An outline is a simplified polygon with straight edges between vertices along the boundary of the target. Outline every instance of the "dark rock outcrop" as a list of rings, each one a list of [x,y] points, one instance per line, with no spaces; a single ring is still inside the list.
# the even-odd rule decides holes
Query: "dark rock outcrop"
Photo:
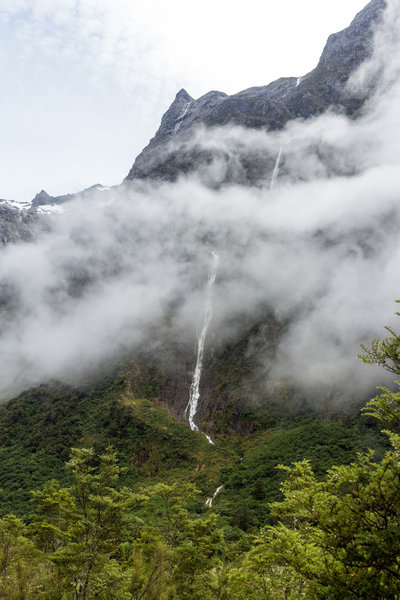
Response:
[[[34,198],[31,202],[18,202],[0,199],[0,246],[4,246],[10,243],[33,241],[40,231],[48,231],[51,226],[50,220],[52,213],[56,213],[62,210],[61,205],[78,198],[85,199],[98,192],[107,193],[108,189],[99,184],[97,184],[75,194],[69,194],[57,196],[51,196],[45,190],[41,190]]]
[[[48,194],[45,190],[41,190],[34,198],[31,203],[31,207],[34,209],[43,206],[50,206],[61,205],[77,198],[85,198],[98,191],[103,191],[108,189],[100,184],[96,184],[92,186],[76,193],[68,194],[57,196],[52,196]]]
[[[195,100],[183,89],[178,92],[174,101],[162,119],[160,127],[149,144],[136,159],[126,179],[148,178],[174,180],[180,175],[211,162],[213,156],[203,150],[193,149],[188,151],[185,144],[196,125],[215,126],[230,124],[270,131],[281,129],[288,121],[299,118],[305,119],[319,115],[331,107],[348,115],[354,115],[362,106],[366,98],[358,92],[352,92],[345,86],[351,73],[369,57],[372,51],[374,32],[386,5],[386,0],[372,0],[354,19],[348,28],[329,37],[318,64],[314,70],[302,77],[281,78],[265,86],[250,88],[230,96],[218,91],[213,91]],[[247,184],[256,179],[258,173],[250,173]],[[265,173],[265,161],[259,167]]]
[[[35,220],[35,216],[28,210],[16,207],[14,203],[9,202],[5,200],[0,200],[0,246],[4,246],[10,243],[23,242],[30,242],[33,238],[33,232]]]

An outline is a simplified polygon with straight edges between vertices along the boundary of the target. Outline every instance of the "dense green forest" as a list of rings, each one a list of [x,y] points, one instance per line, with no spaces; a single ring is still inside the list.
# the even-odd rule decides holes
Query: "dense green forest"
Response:
[[[12,401],[0,412],[2,485],[0,524],[0,597],[6,600],[57,599],[184,600],[301,599],[400,599],[400,393],[384,388],[365,406],[361,419],[351,415],[339,420],[303,415],[288,424],[278,423],[274,428],[245,437],[224,435],[212,445],[172,417],[168,410],[147,400],[134,400],[126,394],[122,376],[113,376],[105,386],[78,391],[59,383],[34,389]],[[400,336],[391,329],[388,337],[364,349],[363,362],[380,364],[395,375],[400,374]],[[220,492],[209,503],[217,486]]]

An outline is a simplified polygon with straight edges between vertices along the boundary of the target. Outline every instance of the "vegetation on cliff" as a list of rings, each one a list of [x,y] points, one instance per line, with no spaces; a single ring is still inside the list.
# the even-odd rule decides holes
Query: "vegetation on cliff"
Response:
[[[31,493],[32,509],[23,519],[12,514],[3,502],[0,515],[0,597],[6,599],[94,599],[149,600],[290,598],[303,599],[399,598],[400,560],[400,392],[384,388],[365,407],[367,425],[372,417],[384,425],[389,448],[378,461],[372,450],[354,453],[350,464],[332,465],[323,477],[322,470],[337,457],[346,460],[348,454],[340,452],[349,443],[345,423],[299,422],[285,436],[298,444],[295,464],[278,466],[285,477],[280,486],[281,496],[271,503],[273,495],[267,483],[275,479],[270,470],[282,452],[284,431],[267,432],[268,444],[244,439],[220,440],[215,447],[174,420],[165,409],[127,396],[114,378],[100,404],[104,422],[116,425],[114,441],[119,443],[126,468],[118,465],[116,451],[109,445],[97,453],[86,445],[90,440],[100,447],[111,438],[112,427],[95,429],[96,393],[89,413],[79,412],[79,395],[71,389],[59,388],[60,406],[73,406],[77,415],[69,433],[81,447],[73,448],[62,483],[53,479]],[[45,428],[43,398],[40,411],[34,409],[34,395],[23,395],[24,410],[18,414],[18,402],[11,403],[12,412],[2,411],[3,425],[14,423],[17,443],[25,436],[25,452],[44,443],[44,439],[27,436],[24,426],[32,419],[48,432],[46,455],[58,439],[49,418]],[[398,361],[399,335],[392,329],[388,338],[374,341],[361,360],[378,363],[397,375],[400,371]],[[130,451],[140,452],[155,432],[168,436],[160,441],[159,451],[165,453],[146,470],[147,459],[134,470],[127,460]],[[204,483],[200,473],[205,469],[224,480],[225,488],[209,506],[191,480]],[[305,458],[308,445],[301,446],[298,441],[317,431],[320,438],[309,459]],[[177,453],[177,442],[186,453],[161,476],[161,467]],[[232,513],[234,490],[239,491],[243,509]],[[4,427],[3,450],[12,447],[12,438]],[[250,496],[259,501],[264,511],[251,511]],[[333,450],[330,462],[323,452],[324,441]],[[108,393],[115,401],[106,412]],[[62,438],[65,433],[61,421],[57,428]],[[180,428],[185,428],[191,441],[186,440]],[[121,426],[127,437],[121,440]],[[172,445],[169,457],[168,434]]]

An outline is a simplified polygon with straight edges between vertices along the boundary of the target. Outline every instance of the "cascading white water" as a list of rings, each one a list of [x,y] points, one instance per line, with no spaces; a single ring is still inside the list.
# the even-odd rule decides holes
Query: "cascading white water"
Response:
[[[279,150],[272,175],[269,188],[271,191],[275,187],[277,180],[279,169],[280,164],[283,150],[283,146],[281,146]]]
[[[174,127],[173,133],[177,133],[178,129],[179,130],[183,120],[186,115],[186,114],[191,103],[192,102],[188,102],[183,109],[182,113],[179,115],[178,120]]]
[[[208,278],[206,298],[204,309],[201,332],[198,338],[197,357],[195,369],[190,389],[189,401],[184,414],[188,413],[188,417],[190,428],[194,431],[200,431],[194,421],[196,414],[200,395],[199,388],[201,376],[204,350],[204,345],[207,332],[212,316],[212,305],[211,301],[213,285],[215,281],[219,262],[219,256],[214,252],[212,252],[212,259]],[[214,443],[209,436],[205,436],[212,445]]]
[[[216,489],[216,490],[213,496],[212,497],[207,499],[205,503],[207,507],[211,508],[214,500],[219,493],[223,488],[223,484]]]

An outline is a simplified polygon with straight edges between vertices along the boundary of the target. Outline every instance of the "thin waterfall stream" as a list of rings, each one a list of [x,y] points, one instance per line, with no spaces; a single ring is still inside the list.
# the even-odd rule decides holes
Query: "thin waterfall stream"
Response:
[[[280,164],[283,150],[283,146],[281,146],[278,153],[276,161],[274,167],[270,183],[269,189],[271,190],[275,188],[279,171]]]
[[[220,492],[223,488],[223,485],[222,485],[218,487],[212,497],[207,499],[205,503],[207,507],[211,508],[216,497]]]
[[[191,105],[191,102],[188,102],[184,107],[181,113],[178,118],[174,128],[173,131],[173,133],[177,133],[179,130],[181,126],[182,122],[184,118],[185,117],[190,105]]]
[[[199,388],[203,363],[204,347],[207,331],[212,318],[212,289],[216,278],[219,262],[219,257],[213,250],[207,285],[206,299],[204,307],[201,331],[198,337],[197,356],[196,364],[190,389],[189,401],[184,413],[185,415],[188,414],[188,419],[190,427],[193,431],[200,431],[194,421],[197,411],[200,394]],[[210,444],[213,444],[212,438],[205,434]]]

